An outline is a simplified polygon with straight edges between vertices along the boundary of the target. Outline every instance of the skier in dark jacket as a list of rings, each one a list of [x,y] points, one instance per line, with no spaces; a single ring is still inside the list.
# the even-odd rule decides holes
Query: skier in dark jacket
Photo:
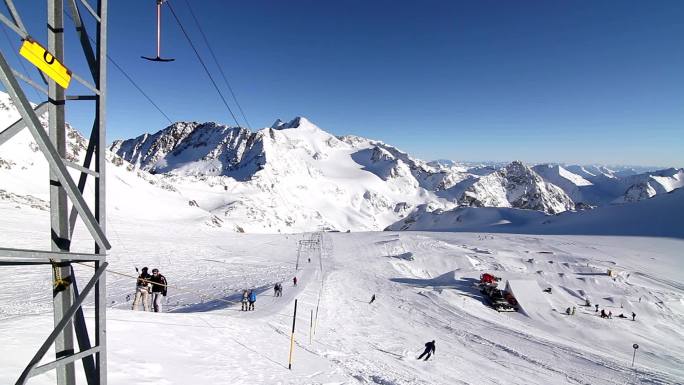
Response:
[[[371,304],[375,301],[376,297],[375,294],[373,294],[369,303],[370,304]]]
[[[632,316],[634,322],[635,320],[636,314],[633,312],[632,311]]]
[[[434,355],[435,353],[435,340],[432,341],[427,343],[425,343],[425,349],[423,353],[416,359],[420,360],[424,356],[426,356],[424,360],[427,361],[433,353]]]
[[[152,271],[153,274],[150,280],[152,284],[152,288],[153,306],[155,312],[162,312],[162,297],[166,297],[167,293],[167,282],[164,276],[160,274],[158,269],[154,268]]]
[[[297,282],[298,282],[296,275],[293,279],[293,285],[296,286],[297,286]]]
[[[254,305],[256,301],[256,293],[252,290],[250,290],[249,296],[248,301],[249,299],[249,310],[254,310]]]

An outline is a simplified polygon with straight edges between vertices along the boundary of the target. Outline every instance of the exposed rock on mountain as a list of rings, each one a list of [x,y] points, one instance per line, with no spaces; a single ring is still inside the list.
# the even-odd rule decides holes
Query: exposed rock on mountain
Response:
[[[510,207],[535,210],[553,214],[574,209],[574,204],[571,198],[557,186],[546,182],[530,168],[518,161],[514,162],[496,172],[483,177],[466,189],[459,201],[463,206],[478,207]]]

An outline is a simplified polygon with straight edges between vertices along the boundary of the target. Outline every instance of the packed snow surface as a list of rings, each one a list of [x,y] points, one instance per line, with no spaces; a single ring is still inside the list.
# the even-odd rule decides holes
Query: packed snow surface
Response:
[[[681,383],[684,376],[684,339],[681,326],[684,321],[684,287],[682,283],[681,240],[662,238],[516,235],[479,233],[422,233],[418,232],[314,233],[284,235],[236,234],[201,225],[180,213],[154,222],[113,210],[109,218],[109,235],[113,245],[107,282],[109,384],[183,384],[196,383],[241,384],[568,384]],[[50,267],[34,267],[3,267],[5,276],[0,298],[0,383],[13,383],[52,328]],[[526,280],[541,288],[553,287],[553,294],[529,293],[531,301],[542,294],[548,306],[536,306],[532,317],[519,313],[499,313],[487,306],[474,284],[481,272],[492,272],[506,280]],[[45,230],[50,227],[47,213],[39,209],[19,208],[0,200],[0,247],[46,248]],[[171,283],[163,314],[130,310],[136,266],[158,267]],[[240,312],[238,300],[242,289],[255,289],[258,293],[255,312]],[[293,367],[287,370],[294,300],[298,300]],[[428,362],[416,360],[425,342],[435,339],[437,348],[436,356]],[[582,306],[587,298],[613,314],[613,320],[601,319],[593,309]],[[73,250],[88,251],[91,243],[79,227]],[[79,287],[83,287],[92,268],[75,264]],[[54,370],[31,380],[33,384],[54,384]],[[284,282],[284,297],[274,298],[272,288],[276,282]],[[639,343],[635,369],[631,369],[632,343]],[[566,316],[563,309],[576,305],[577,315]],[[92,309],[85,312],[92,328]],[[608,268],[618,273],[613,278],[606,274]],[[293,276],[300,278],[297,288],[292,285]],[[525,303],[527,292],[516,295]],[[310,246],[298,249],[301,240]],[[368,303],[374,293],[378,300]]]

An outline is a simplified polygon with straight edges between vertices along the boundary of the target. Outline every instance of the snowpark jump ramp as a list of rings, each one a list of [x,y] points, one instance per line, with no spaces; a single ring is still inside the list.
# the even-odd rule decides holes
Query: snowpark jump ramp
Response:
[[[541,318],[543,319],[548,317],[552,307],[546,298],[538,284],[535,280],[508,280],[506,284],[506,291],[513,294],[518,303],[519,311],[531,318]]]

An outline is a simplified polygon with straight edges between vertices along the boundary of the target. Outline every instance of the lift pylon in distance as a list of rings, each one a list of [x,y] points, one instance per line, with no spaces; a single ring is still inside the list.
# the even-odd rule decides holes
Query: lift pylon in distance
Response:
[[[161,7],[165,0],[157,0],[157,50],[156,57],[151,57],[141,56],[141,58],[151,61],[162,62],[170,62],[176,60],[172,58],[162,58],[160,53],[161,49]]]

